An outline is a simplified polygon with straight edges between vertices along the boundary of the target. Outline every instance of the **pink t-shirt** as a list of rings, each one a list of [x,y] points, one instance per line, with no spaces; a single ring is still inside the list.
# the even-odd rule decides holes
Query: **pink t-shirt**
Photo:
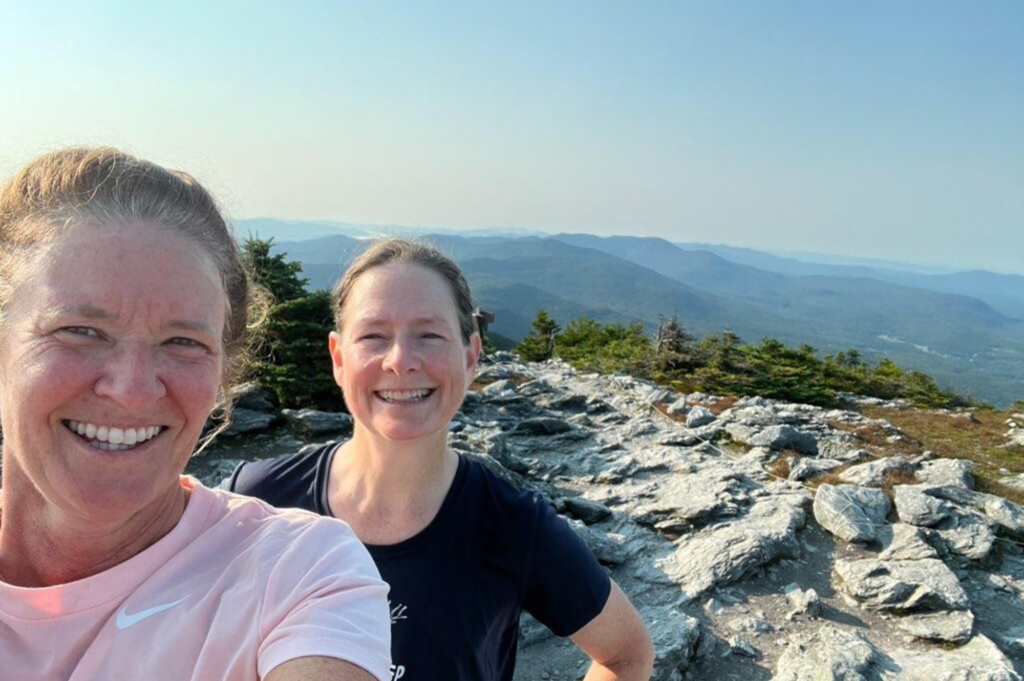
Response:
[[[304,656],[323,656],[347,660],[383,680],[390,678],[390,626],[386,586],[365,549],[344,522],[295,510],[277,510],[257,500],[203,487],[197,480],[181,478],[192,493],[181,521],[171,532],[143,552],[105,572],[68,584],[43,588],[18,588],[0,581],[0,681],[58,680],[65,681],[256,681],[285,661]]]

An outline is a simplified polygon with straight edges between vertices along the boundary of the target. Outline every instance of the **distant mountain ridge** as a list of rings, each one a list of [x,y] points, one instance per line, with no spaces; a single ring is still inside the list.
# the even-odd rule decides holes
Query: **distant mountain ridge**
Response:
[[[514,339],[524,336],[537,309],[547,309],[562,324],[584,313],[602,321],[641,322],[653,329],[661,316],[678,314],[688,329],[700,335],[730,329],[752,343],[770,336],[792,345],[809,344],[826,353],[854,347],[868,355],[883,354],[908,367],[926,371],[948,386],[1003,405],[1024,396],[1024,277],[983,272],[930,275],[849,266],[808,264],[746,249],[689,250],[661,238],[560,234],[546,238],[491,235],[418,234],[459,260],[480,304],[499,313],[493,330]],[[366,239],[335,233],[314,239],[276,242],[276,249],[301,262],[313,288],[329,288],[363,246]],[[284,227],[292,234],[304,233],[290,223]],[[747,262],[730,260],[737,250]],[[1012,314],[1019,304],[1022,315]]]

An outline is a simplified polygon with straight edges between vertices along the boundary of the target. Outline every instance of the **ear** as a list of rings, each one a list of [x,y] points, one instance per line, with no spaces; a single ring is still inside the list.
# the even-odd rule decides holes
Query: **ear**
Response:
[[[333,374],[336,384],[340,387],[342,387],[344,372],[342,350],[342,339],[339,333],[332,331],[329,335],[329,351],[332,362]]]
[[[473,382],[482,350],[482,345],[479,333],[474,332],[471,336],[468,346],[466,348],[466,368],[467,372],[466,389]]]

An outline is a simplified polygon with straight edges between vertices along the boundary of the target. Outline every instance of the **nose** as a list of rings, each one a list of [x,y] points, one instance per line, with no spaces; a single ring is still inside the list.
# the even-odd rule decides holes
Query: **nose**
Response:
[[[166,388],[158,373],[157,360],[153,349],[140,342],[120,344],[114,351],[95,386],[95,392],[98,396],[110,399],[126,409],[136,411],[147,408],[166,394]]]
[[[414,343],[408,339],[396,337],[390,345],[382,361],[383,370],[392,372],[400,376],[420,369],[421,362]]]

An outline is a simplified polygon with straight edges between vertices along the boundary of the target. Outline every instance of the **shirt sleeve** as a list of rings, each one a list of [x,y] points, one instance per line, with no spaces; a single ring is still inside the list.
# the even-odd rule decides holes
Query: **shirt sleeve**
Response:
[[[235,492],[236,482],[244,466],[246,466],[246,462],[243,461],[238,464],[229,476],[225,477],[218,486],[219,489],[232,492]]]
[[[533,538],[527,562],[524,608],[559,637],[572,635],[599,615],[606,604],[611,591],[611,579],[586,545],[563,519],[559,518],[551,506],[538,497],[534,501],[539,507],[534,525]]]
[[[390,615],[387,603],[388,586],[382,581],[369,554],[346,525],[334,519],[322,518],[297,540],[290,538],[290,543],[268,581],[260,617],[260,630],[263,638],[258,655],[258,674],[262,679],[279,665],[299,657],[320,656],[345,660],[364,669],[381,681],[390,680]]]

